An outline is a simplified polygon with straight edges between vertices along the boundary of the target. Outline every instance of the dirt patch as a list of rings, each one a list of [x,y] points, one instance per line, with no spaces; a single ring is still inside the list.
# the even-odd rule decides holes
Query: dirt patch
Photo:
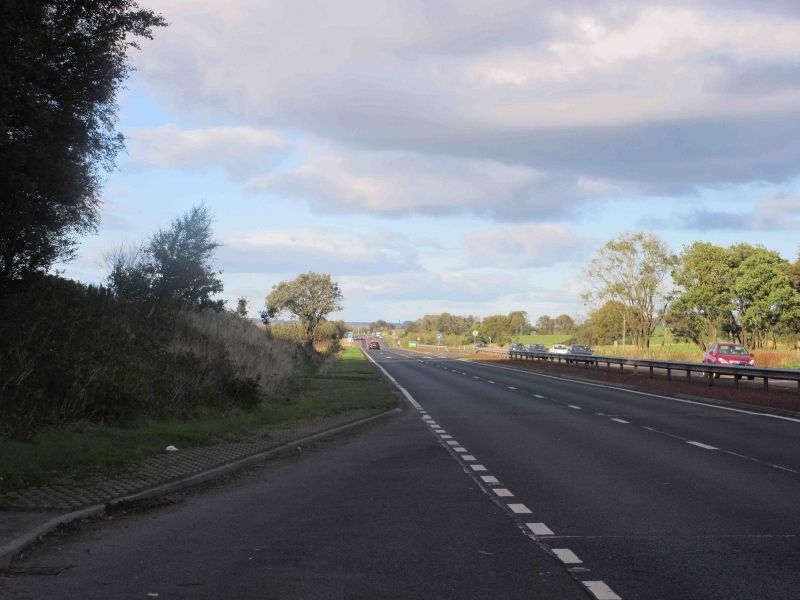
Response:
[[[621,372],[617,366],[613,366],[609,371],[605,365],[569,365],[549,361],[527,360],[511,360],[504,357],[488,355],[479,355],[475,360],[508,364],[515,367],[555,375],[595,380],[599,382],[632,387],[637,390],[674,396],[680,395],[697,397],[744,407],[753,407],[774,409],[800,414],[800,395],[795,382],[769,382],[769,390],[764,390],[762,381],[757,379],[753,381],[742,379],[737,390],[732,377],[723,377],[714,380],[713,386],[708,386],[708,380],[697,373],[693,373],[691,378],[676,370],[672,371],[672,379],[668,380],[665,373],[654,372],[654,377],[650,378],[648,369],[641,367],[637,373],[631,368]]]

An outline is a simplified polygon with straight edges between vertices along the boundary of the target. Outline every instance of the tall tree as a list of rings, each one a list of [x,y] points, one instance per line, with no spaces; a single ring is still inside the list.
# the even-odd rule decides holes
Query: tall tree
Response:
[[[538,334],[553,334],[553,325],[551,317],[548,315],[541,315],[537,320],[535,324],[534,328]]]
[[[332,281],[330,275],[311,272],[302,274],[290,281],[283,281],[274,286],[271,292],[266,298],[267,313],[273,317],[283,311],[287,311],[297,317],[303,326],[306,345],[310,346],[313,342],[315,329],[327,315],[341,309],[342,295],[338,285]]]
[[[528,324],[528,313],[525,311],[512,311],[508,316],[510,330],[517,335],[523,335],[525,329]]]
[[[112,169],[117,152],[123,147],[123,137],[115,131],[117,91],[130,72],[129,50],[138,47],[135,38],[151,38],[153,28],[166,25],[164,19],[149,10],[141,9],[134,0],[5,0],[0,6],[0,202],[0,288],[10,280],[49,268],[55,260],[73,257],[76,236],[94,230],[98,216],[101,171]]]
[[[618,239],[607,242],[599,251],[585,271],[588,280],[592,288],[584,297],[588,302],[618,300],[625,308],[626,321],[630,323],[636,345],[643,349],[649,347],[649,340],[656,323],[660,321],[666,306],[667,291],[663,286],[677,259],[669,251],[664,241],[652,234],[638,232],[622,234]]]
[[[556,317],[552,320],[552,325],[554,333],[571,333],[575,328],[575,322],[573,318],[566,314],[563,314]]]
[[[734,265],[735,257],[740,253],[705,242],[696,242],[684,249],[680,261],[672,273],[672,278],[678,288],[668,310],[667,319],[673,326],[673,330],[677,335],[693,340],[704,352],[709,343],[717,339],[722,331],[729,331],[733,325],[732,316],[734,307],[732,287],[736,276]]]

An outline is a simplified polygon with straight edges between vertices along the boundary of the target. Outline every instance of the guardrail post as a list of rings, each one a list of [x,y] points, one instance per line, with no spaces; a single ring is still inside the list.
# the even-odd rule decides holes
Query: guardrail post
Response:
[[[691,370],[689,369],[686,370],[687,380],[691,381]]]
[[[654,377],[654,369],[651,365],[649,368],[649,377],[652,378]]]
[[[768,378],[766,375],[763,379],[763,388],[766,392],[768,389]]]
[[[669,368],[667,368],[667,380],[670,381],[671,381],[671,369]]]
[[[712,387],[713,385],[714,375],[712,371],[710,371],[707,373],[708,377],[708,383],[709,387]]]
[[[739,382],[741,378],[741,376],[739,375],[734,375],[734,384],[735,388],[739,389]]]

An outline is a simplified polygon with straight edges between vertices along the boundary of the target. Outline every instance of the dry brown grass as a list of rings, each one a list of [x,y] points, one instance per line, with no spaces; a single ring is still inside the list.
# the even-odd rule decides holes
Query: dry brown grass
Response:
[[[642,350],[631,346],[598,346],[593,348],[595,354],[605,356],[618,356],[622,357],[683,362],[702,362],[703,353],[700,349],[690,350],[663,349],[659,347],[652,347],[646,350]],[[787,349],[777,350],[754,350],[754,358],[758,366],[773,368],[800,368],[800,351]]]

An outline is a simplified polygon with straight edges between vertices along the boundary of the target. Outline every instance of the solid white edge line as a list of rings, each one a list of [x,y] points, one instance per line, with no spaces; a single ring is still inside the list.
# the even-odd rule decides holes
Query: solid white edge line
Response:
[[[742,409],[718,405],[697,401],[656,394],[635,390],[617,387],[609,385],[553,376],[515,368],[491,364],[479,361],[475,361],[476,363],[486,367],[513,371],[532,376],[559,380],[577,384],[608,389],[634,394],[701,406],[709,408],[741,413],[750,415],[770,418],[800,423],[800,419],[786,416],[750,411]]]
[[[380,369],[393,384],[397,387],[412,406],[418,410],[422,410],[422,407],[405,388],[398,383],[396,379],[392,376],[378,363],[367,353],[362,353],[376,366]]]
[[[686,443],[694,446],[702,448],[708,450],[718,450],[719,448],[705,444],[695,441],[686,441]]]
[[[622,600],[620,596],[613,592],[609,586],[602,581],[582,581],[583,585],[594,595],[597,600]]]

